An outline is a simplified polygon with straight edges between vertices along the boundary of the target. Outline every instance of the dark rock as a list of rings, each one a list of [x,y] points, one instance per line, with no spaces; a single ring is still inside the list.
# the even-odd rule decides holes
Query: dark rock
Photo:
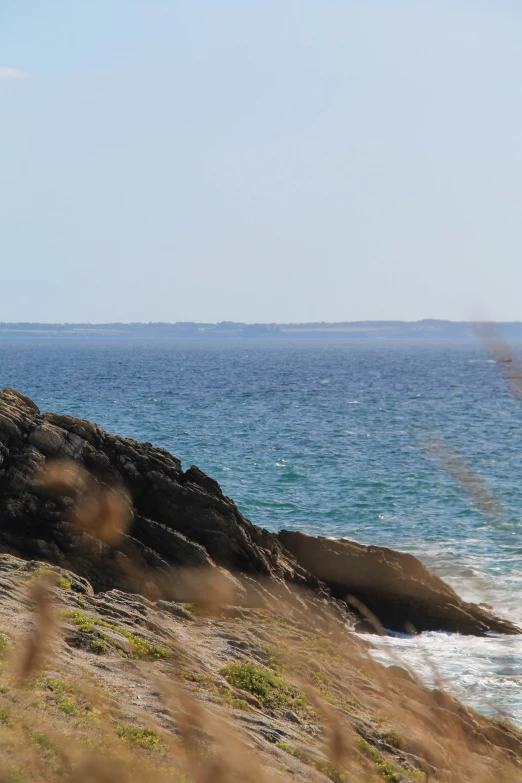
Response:
[[[180,461],[163,449],[106,433],[95,424],[72,417],[40,412],[35,404],[14,390],[6,389],[0,395],[0,548],[30,558],[40,558],[74,570],[89,579],[96,591],[120,587],[126,589],[136,588],[141,568],[170,573],[173,567],[217,569],[223,567],[233,572],[311,588],[327,595],[327,591],[285,551],[274,535],[253,525],[241,515],[234,503],[223,495],[218,483],[194,466],[183,473]],[[130,492],[134,521],[117,547],[109,546],[72,530],[66,519],[73,499],[66,495],[55,497],[49,495],[38,480],[38,474],[47,460],[72,459],[87,469],[101,486],[123,486]],[[128,585],[130,571],[135,583]]]
[[[496,617],[481,606],[463,601],[448,584],[433,574],[414,556],[378,546],[366,546],[343,539],[339,540],[308,536],[301,533],[282,530],[277,537],[287,550],[293,554],[300,565],[326,584],[336,598],[349,601],[353,598],[369,610],[385,629],[404,632],[412,626],[418,632],[434,630],[480,635],[490,632],[517,634],[522,632],[510,622]]]

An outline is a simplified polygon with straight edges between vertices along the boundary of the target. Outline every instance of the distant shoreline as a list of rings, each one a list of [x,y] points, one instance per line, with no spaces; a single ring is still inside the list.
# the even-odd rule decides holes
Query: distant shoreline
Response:
[[[237,322],[205,323],[189,322],[167,323],[48,324],[40,323],[0,323],[0,340],[37,338],[46,340],[59,338],[72,340],[121,339],[153,339],[157,340],[182,339],[212,340],[219,339],[301,339],[305,338],[324,339],[439,339],[466,340],[475,338],[474,328],[475,324],[471,322],[459,322],[431,319],[418,321],[382,321],[322,322],[275,324],[249,324]],[[522,339],[522,322],[501,322],[493,325],[498,334],[507,339]]]

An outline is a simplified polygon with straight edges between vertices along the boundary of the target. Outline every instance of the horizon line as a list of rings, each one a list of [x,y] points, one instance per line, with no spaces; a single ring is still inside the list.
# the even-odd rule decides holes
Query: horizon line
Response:
[[[347,325],[390,324],[410,325],[423,324],[443,324],[466,325],[484,324],[497,325],[517,325],[522,324],[522,320],[503,320],[483,319],[463,320],[436,318],[409,319],[365,319],[337,321],[314,320],[304,321],[234,321],[230,320],[212,321],[107,321],[30,321],[26,320],[12,321],[0,321],[0,327],[23,326],[41,327],[46,326],[86,326],[91,327],[114,326],[225,326],[235,327],[242,326],[288,327],[309,326],[343,326]]]

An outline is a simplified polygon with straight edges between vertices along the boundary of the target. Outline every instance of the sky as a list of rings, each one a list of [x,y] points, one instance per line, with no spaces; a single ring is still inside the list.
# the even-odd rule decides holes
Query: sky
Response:
[[[53,322],[190,321],[298,322],[428,318],[522,320],[522,4],[517,0],[179,0],[1,0],[0,11],[0,320]]]

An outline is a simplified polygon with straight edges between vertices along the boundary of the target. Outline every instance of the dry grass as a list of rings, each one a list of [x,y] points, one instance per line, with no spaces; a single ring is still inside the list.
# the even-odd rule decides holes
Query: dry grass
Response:
[[[440,780],[485,783],[522,781],[519,759],[522,752],[522,737],[515,729],[479,716],[441,691],[430,691],[400,667],[385,668],[369,657],[366,644],[344,627],[333,613],[319,616],[310,608],[306,630],[281,606],[277,612],[242,610],[238,616],[201,616],[186,625],[190,630],[182,659],[139,661],[139,672],[160,694],[171,722],[169,729],[144,712],[142,725],[128,724],[111,695],[89,678],[69,680],[48,673],[60,669],[61,650],[41,631],[47,618],[55,616],[60,587],[41,587],[41,577],[26,581],[31,594],[34,629],[0,671],[0,781],[135,781],[141,783],[180,781],[197,783],[299,780],[367,783]],[[234,660],[222,667],[222,651],[216,646],[221,638],[239,640]],[[250,731],[252,723],[262,722],[270,737]]]

